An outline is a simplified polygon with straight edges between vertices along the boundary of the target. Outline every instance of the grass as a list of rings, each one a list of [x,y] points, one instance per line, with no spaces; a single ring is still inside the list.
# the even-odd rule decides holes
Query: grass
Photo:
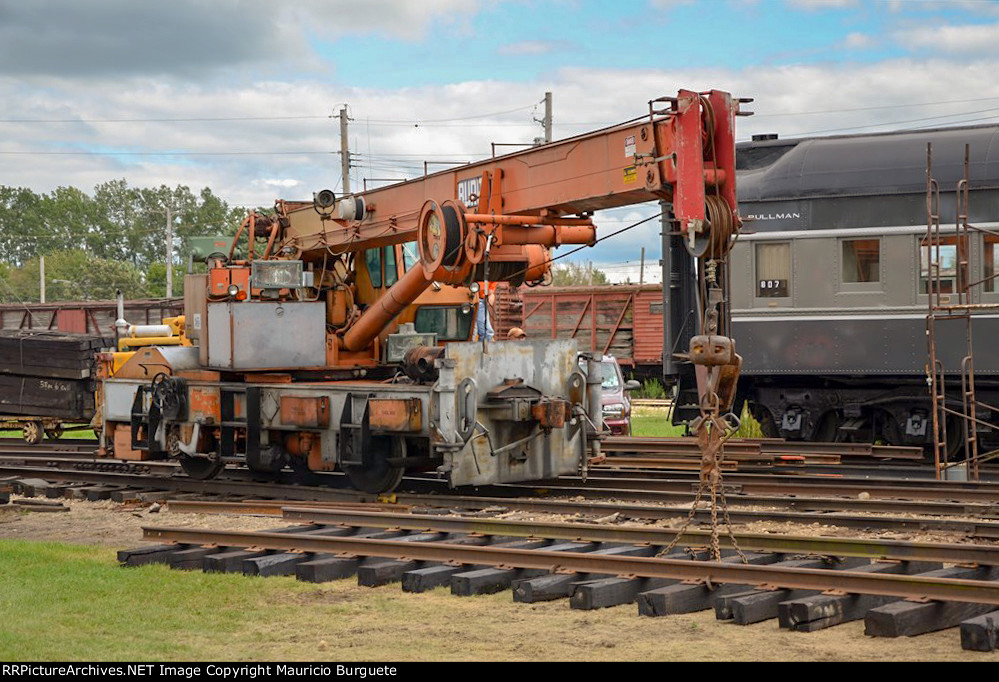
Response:
[[[631,422],[632,436],[655,437],[685,436],[685,426],[675,426],[671,423],[669,410],[660,408],[633,407]],[[733,437],[748,438],[762,438],[763,434],[759,424],[749,412],[745,406],[740,419],[742,424]]]
[[[773,622],[742,628],[716,622],[713,611],[660,618],[637,618],[633,605],[593,611],[573,611],[561,600],[530,605],[513,603],[508,591],[482,597],[453,597],[446,588],[420,594],[403,593],[397,584],[376,588],[359,587],[353,579],[318,585],[297,582],[293,577],[263,578],[173,570],[157,565],[125,569],[118,566],[112,549],[0,539],[0,614],[0,661],[56,661],[403,661],[790,660],[987,660],[992,655],[961,651],[953,633],[929,633],[910,643],[904,637],[888,646],[863,634],[862,621],[803,636],[778,629]]]
[[[88,429],[72,431],[65,431],[59,440],[85,440],[96,441],[96,437],[92,429]],[[23,433],[21,429],[15,430],[0,430],[0,438],[23,438]],[[45,437],[42,442],[52,443],[53,441]]]
[[[598,612],[571,612],[562,601],[525,606],[513,603],[508,593],[466,598],[453,597],[446,588],[419,594],[403,593],[397,584],[371,589],[346,580],[320,585],[298,582],[292,577],[266,578],[172,570],[160,564],[126,569],[118,566],[112,549],[0,539],[0,575],[4,576],[0,599],[0,661],[203,661],[334,660],[338,661],[545,660],[653,660],[718,657],[709,635],[682,644],[674,641],[689,627],[688,616],[675,619],[636,619],[633,608],[605,609]]]

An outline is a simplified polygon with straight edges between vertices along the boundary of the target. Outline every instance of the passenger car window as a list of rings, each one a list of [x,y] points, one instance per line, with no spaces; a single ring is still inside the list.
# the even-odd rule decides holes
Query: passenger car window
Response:
[[[370,278],[373,287],[378,288],[382,286],[381,255],[381,248],[366,250],[364,254],[365,261]]]
[[[880,239],[854,239],[842,241],[842,253],[841,274],[843,283],[868,283],[880,281]]]
[[[756,275],[757,285],[756,296],[762,298],[772,298],[789,297],[791,293],[791,257],[790,242],[778,243],[756,244]]]
[[[920,271],[919,294],[928,294],[931,289],[930,281],[934,282],[932,288],[934,292],[944,294],[955,293],[958,289],[959,262],[958,253],[958,243],[956,237],[941,238],[939,245],[928,245],[926,239],[921,240],[920,255]],[[938,272],[931,272],[930,262],[938,259]],[[963,281],[967,281],[967,266],[962,266],[960,271]],[[939,292],[936,282],[939,277]]]
[[[996,278],[999,274],[999,241],[999,237],[991,235],[985,235],[984,240],[984,282],[983,284],[985,292],[997,292]]]

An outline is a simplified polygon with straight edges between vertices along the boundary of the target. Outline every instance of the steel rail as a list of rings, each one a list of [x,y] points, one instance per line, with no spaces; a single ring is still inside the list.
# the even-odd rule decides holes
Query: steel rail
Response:
[[[782,495],[749,495],[734,487],[726,486],[729,505],[754,505],[793,510],[834,511],[851,510],[869,512],[947,515],[987,517],[999,514],[999,499],[996,506],[973,502],[918,501],[918,494],[899,493],[903,499],[888,498],[868,499],[845,497],[804,497],[792,486]],[[478,495],[525,497],[554,494],[575,497],[668,503],[687,503],[695,498],[695,484],[691,481],[660,480],[650,482],[651,487],[665,489],[647,490],[640,487],[641,479],[630,479],[633,487],[619,488],[614,486],[616,479],[605,479],[591,487],[577,478],[527,483],[498,484],[474,488]],[[4,463],[0,457],[0,474],[29,475],[67,480],[87,480],[84,475],[103,476],[113,476],[113,471],[89,471],[48,467],[13,466]],[[190,481],[189,485],[178,483],[173,488],[193,492],[225,492],[226,479],[199,480],[180,477],[175,479],[162,475],[157,480]],[[407,477],[403,485],[412,493],[436,493],[442,489],[444,483],[434,478]],[[342,494],[352,492],[345,489],[324,485],[330,482],[346,485],[343,475],[335,473],[312,474],[310,481],[318,489],[327,487]],[[264,490],[263,486],[270,486],[270,492],[250,493],[265,497],[282,497],[281,483],[302,483],[291,476],[276,475],[271,483],[256,483]],[[179,467],[171,463],[138,463],[98,462],[96,467],[160,467],[173,473],[179,471]],[[227,475],[253,480],[255,475],[251,470],[227,470]],[[137,479],[138,484],[152,484]],[[353,490],[358,497],[365,494]],[[67,461],[75,466],[80,463]],[[136,474],[119,473],[123,476]],[[574,480],[578,486],[570,485]]]
[[[795,509],[837,511],[846,510],[874,512],[936,514],[941,515],[966,515],[989,516],[999,511],[999,506],[984,504],[980,502],[918,501],[913,494],[906,499],[863,499],[859,497],[807,497],[796,495],[791,490],[784,495],[750,495],[725,487],[728,506],[746,505],[763,506],[781,509]],[[558,495],[591,499],[607,499],[681,504],[691,502],[695,497],[696,484],[687,483],[689,488],[688,492],[607,486],[599,485],[595,487],[560,485],[556,482],[539,482],[535,483],[511,483],[482,486],[476,489],[480,493],[500,497],[507,495],[514,497],[549,495]]]
[[[601,517],[618,513],[624,518],[653,520],[686,518],[690,508],[621,503],[456,496],[394,494],[388,497],[412,508],[436,508],[476,510],[498,507],[505,509],[563,515],[587,514]],[[734,523],[747,523],[763,521],[809,525],[819,524],[838,527],[918,532],[930,530],[957,533],[972,537],[999,539],[999,522],[994,521],[937,519],[924,517],[903,518],[766,511],[765,512],[732,510],[729,515]],[[192,511],[196,508],[198,513],[225,513],[271,515],[278,516],[277,510],[285,506],[299,506],[302,500],[247,500],[239,502],[193,501],[173,502],[177,511]],[[694,520],[702,524],[710,520],[710,510],[702,508],[695,511]],[[313,499],[309,504],[324,504]]]
[[[756,480],[723,480],[727,490],[734,494],[759,496],[768,495],[806,494],[832,496],[857,495],[865,491],[871,498],[886,499],[913,499],[967,502],[999,503],[999,487],[992,485],[985,487],[970,488],[920,484],[912,486],[903,483],[898,485],[867,481],[851,481],[843,480],[833,483],[821,478],[788,481],[784,480],[768,480],[766,476]],[[563,477],[524,484],[498,484],[506,486],[525,486],[538,487],[574,485],[587,488],[648,491],[667,493],[693,493],[691,480],[654,478],[646,477],[640,478],[588,476],[584,484],[579,477]]]
[[[328,486],[288,485],[229,479],[198,480],[176,476],[68,470],[39,467],[17,467],[0,465],[0,476],[11,475],[69,482],[80,482],[205,495],[237,495],[272,498],[289,502],[315,501],[319,500],[365,502],[388,500],[404,505],[477,509],[500,505],[511,509],[568,515],[581,513],[605,515],[617,513],[634,518],[661,519],[687,516],[690,507],[664,506],[609,500],[608,492],[567,489],[566,496],[590,498],[590,501],[515,498],[508,488],[509,497],[427,494],[401,492],[381,496]],[[763,521],[827,525],[851,528],[915,531],[936,530],[983,538],[999,538],[999,522],[981,519],[985,510],[975,506],[951,505],[952,514],[973,517],[977,520],[939,519],[921,517],[901,518],[847,514],[834,512],[821,514],[798,511],[729,509],[729,516],[735,524]],[[791,498],[789,507],[840,509],[839,501],[822,500],[811,503],[806,500]],[[704,522],[709,519],[709,510],[701,509],[694,512],[695,521]],[[925,511],[915,503],[906,503],[907,512]],[[519,494],[529,496],[538,492],[533,488],[526,488]],[[663,497],[650,494],[639,498],[661,501]],[[621,491],[627,499],[628,491]],[[741,500],[749,504],[755,500]]]
[[[636,544],[667,545],[677,538],[676,529],[575,523],[571,524],[427,515],[386,512],[322,509],[292,506],[283,508],[283,517],[288,520],[323,524],[485,534],[553,539]],[[999,566],[999,545],[975,545],[951,543],[908,542],[892,540],[734,533],[738,546],[745,550],[788,553],[803,553],[836,556],[853,556],[908,561],[937,561],[947,563],[972,563]],[[688,545],[706,543],[711,535],[709,531],[685,530],[678,541]],[[724,546],[733,547],[731,539],[722,534],[719,539]]]
[[[367,538],[321,537],[283,533],[195,530],[186,528],[143,527],[144,538],[164,542],[225,547],[250,547],[273,550],[342,554],[412,561],[450,562],[461,564],[545,570],[556,572],[605,574],[633,577],[689,580],[820,591],[837,590],[847,593],[891,596],[895,597],[999,605],[999,582],[936,578],[928,576],[868,573],[713,562],[691,561],[601,554],[557,552],[485,546],[457,545],[438,542],[404,542]]]
[[[726,456],[734,456],[758,454],[767,455],[792,454],[809,455],[829,455],[853,457],[868,457],[878,459],[900,459],[921,460],[924,456],[922,448],[907,446],[883,446],[861,443],[821,443],[798,441],[785,441],[778,439],[732,439],[725,444]],[[603,449],[609,454],[620,452],[633,452],[645,454],[700,454],[693,438],[674,437],[611,436],[603,440]]]

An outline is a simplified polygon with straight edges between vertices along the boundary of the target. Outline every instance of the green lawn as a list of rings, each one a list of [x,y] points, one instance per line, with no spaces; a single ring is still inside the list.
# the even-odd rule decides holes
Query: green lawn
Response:
[[[670,416],[668,410],[642,411],[636,409],[633,413],[631,419],[632,435],[646,437],[684,436],[686,427],[680,426],[673,426],[670,421]]]
[[[679,436],[685,435],[685,426],[672,426],[669,410],[660,408],[651,408],[635,407],[631,416],[632,436],[656,437]],[[746,438],[759,438],[763,437],[762,431],[759,424],[752,416],[748,410],[744,408],[741,418],[741,426],[735,436]]]

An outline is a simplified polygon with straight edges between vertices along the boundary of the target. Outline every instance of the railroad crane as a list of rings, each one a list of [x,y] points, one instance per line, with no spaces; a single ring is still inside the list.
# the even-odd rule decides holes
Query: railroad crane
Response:
[[[701,266],[703,332],[690,342],[689,360],[699,367],[705,401],[717,411],[732,401],[725,391],[739,371],[723,308],[724,258],[740,225],[736,202],[734,124],[740,102],[722,91],[680,91],[677,96],[650,101],[648,115],[624,124],[353,195],[317,192],[312,202],[277,201],[275,215],[250,214],[229,247],[207,257],[208,273],[186,275],[183,335],[191,344],[141,346],[125,359],[106,356],[101,396],[102,446],[120,460],[176,458],[191,477],[214,477],[226,463],[240,462],[257,472],[275,472],[287,466],[315,471],[343,470],[356,488],[375,493],[393,490],[406,470],[434,471],[454,486],[543,479],[583,471],[591,458],[599,457],[602,434],[599,358],[578,353],[575,340],[471,341],[472,325],[480,282],[542,282],[550,270],[550,249],[566,244],[592,245],[598,240],[592,214],[597,210],[656,200],[670,204],[677,237]]]

